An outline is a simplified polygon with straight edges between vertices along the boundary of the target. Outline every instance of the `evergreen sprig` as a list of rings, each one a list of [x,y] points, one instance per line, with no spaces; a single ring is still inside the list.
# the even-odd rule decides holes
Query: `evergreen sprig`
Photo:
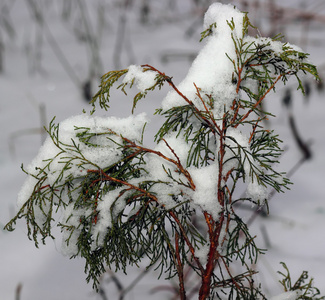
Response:
[[[90,103],[92,104],[93,108],[91,112],[92,115],[95,111],[95,104],[97,101],[100,107],[100,108],[105,110],[109,109],[109,105],[110,89],[114,83],[118,81],[119,80],[121,76],[125,75],[128,71],[128,69],[124,69],[124,70],[115,71],[111,71],[103,75],[101,79],[100,89],[99,90],[95,95]]]
[[[307,271],[303,271],[302,273],[296,281],[297,282],[293,282],[291,276],[290,272],[286,264],[282,262],[281,263],[282,267],[285,269],[285,273],[278,271],[278,272],[282,277],[283,275],[283,279],[279,281],[283,287],[285,292],[296,291],[297,293],[297,297],[296,299],[314,300],[318,300],[325,299],[325,296],[320,296],[320,292],[318,288],[314,287],[313,284],[314,279],[309,277],[308,273]]]
[[[253,38],[248,36],[250,25],[248,17],[244,12],[242,29],[238,34],[234,18],[228,21],[235,56],[226,55],[233,67],[231,84],[235,94],[231,104],[225,102],[211,91],[203,91],[194,81],[193,86],[195,93],[192,98],[185,95],[174,83],[171,77],[149,65],[139,66],[140,73],[155,72],[154,81],[140,90],[132,99],[132,113],[138,102],[154,90],[168,84],[176,95],[182,99],[183,103],[165,110],[159,107],[156,112],[165,120],[155,136],[158,147],[152,149],[144,146],[141,140],[130,139],[112,128],[97,128],[76,125],[68,136],[61,136],[60,126],[52,121],[49,127],[47,145],[52,144],[53,156],[42,158],[35,170],[25,170],[33,187],[15,217],[6,225],[5,230],[13,230],[17,220],[23,218],[27,221],[28,236],[38,246],[39,234],[43,243],[47,237],[54,238],[52,231],[59,210],[62,214],[58,224],[62,232],[64,245],[72,257],[84,257],[87,281],[93,280],[94,289],[99,287],[99,278],[107,268],[126,272],[128,265],[139,265],[143,258],[149,258],[148,268],[153,267],[168,279],[177,276],[179,283],[179,294],[181,299],[186,300],[184,272],[185,266],[189,266],[200,280],[199,299],[266,299],[259,284],[254,279],[256,272],[252,267],[264,250],[259,248],[235,204],[239,202],[252,203],[259,206],[268,205],[266,197],[270,189],[280,192],[289,187],[290,181],[274,168],[282,152],[278,135],[262,126],[266,115],[271,115],[260,105],[279,82],[286,83],[290,76],[296,77],[299,89],[303,90],[299,73],[309,73],[319,80],[316,67],[308,62],[307,54],[292,46],[280,43],[279,36],[272,39]],[[95,112],[97,103],[104,111],[109,108],[110,92],[114,84],[127,96],[127,88],[133,88],[138,79],[136,74],[129,80],[124,80],[129,69],[107,72],[102,78],[100,88],[93,98],[91,116]],[[300,290],[305,299],[319,295],[319,291],[311,286],[311,281],[305,284],[307,273],[303,274],[292,287],[289,271],[282,282],[285,290]],[[219,25],[213,22],[201,35],[201,39],[214,37]],[[214,179],[212,186],[203,191],[197,173]],[[187,148],[187,153],[182,155],[169,143],[174,137]],[[254,191],[238,197],[237,188],[238,184],[245,184]],[[88,151],[107,154],[101,161],[87,158]],[[208,249],[202,258],[199,249]],[[213,166],[214,173],[209,172]]]

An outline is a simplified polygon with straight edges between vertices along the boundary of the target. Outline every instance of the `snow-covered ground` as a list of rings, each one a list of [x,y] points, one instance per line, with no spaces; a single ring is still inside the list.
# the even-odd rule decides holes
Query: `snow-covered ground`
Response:
[[[63,22],[60,13],[64,0],[56,1],[51,0],[35,1],[42,4],[42,10],[48,26],[40,27],[31,16],[29,1],[2,1],[0,20],[8,19],[14,27],[15,36],[10,38],[4,22],[0,22],[0,37],[4,42],[4,69],[0,76],[0,141],[0,187],[1,193],[0,226],[4,225],[15,213],[17,195],[26,175],[20,170],[21,163],[27,164],[36,154],[42,140],[40,132],[42,116],[40,109],[45,106],[46,125],[54,115],[60,121],[89,109],[78,85],[85,82],[89,76],[90,46],[76,39],[76,30],[84,31],[78,1],[71,1],[73,10],[69,19]],[[260,278],[271,296],[281,292],[277,270],[281,270],[280,261],[286,262],[295,280],[306,269],[315,279],[315,283],[325,295],[325,200],[323,187],[324,181],[325,154],[324,113],[325,109],[324,92],[318,93],[313,86],[309,101],[295,93],[293,106],[294,114],[301,137],[311,145],[313,158],[305,163],[290,177],[294,184],[288,193],[277,195],[270,200],[270,216],[258,219],[252,224],[252,230],[258,235],[261,246],[265,245],[261,229],[265,227],[271,246],[266,255],[261,258],[258,267],[264,270]],[[18,285],[22,283],[21,300],[56,299],[103,299],[92,291],[91,285],[85,284],[84,261],[78,259],[70,260],[60,254],[60,240],[51,241],[37,249],[27,238],[24,222],[20,222],[13,234],[0,230],[0,299],[13,299]],[[139,24],[138,2],[128,11],[124,43],[120,51],[122,69],[133,63],[150,63],[173,78],[176,83],[182,79],[190,65],[190,60],[200,49],[199,36],[202,26],[199,10],[194,10],[189,0],[178,0],[173,10],[168,9],[168,1],[157,1],[148,26]],[[303,43],[306,51],[310,53],[312,62],[324,69],[325,25],[325,8],[322,1],[291,1],[284,2],[289,7],[300,8],[303,2],[307,3],[305,10],[311,9],[323,16],[320,21],[311,23],[307,30],[300,21],[291,22],[284,30],[290,42]],[[117,68],[115,50],[119,42],[117,38],[120,17],[123,11],[115,4],[125,2],[97,0],[92,2],[90,19],[93,31],[98,33],[94,19],[97,7],[101,4],[106,17],[100,42],[101,73]],[[288,149],[281,159],[281,169],[288,171],[299,161],[302,155],[296,146],[288,125],[287,112],[281,104],[285,89],[280,89],[278,93],[267,100],[267,108],[278,117],[270,121],[269,126],[277,131]],[[145,276],[125,299],[167,299],[166,294],[158,293],[150,295],[149,290],[158,284],[151,274]],[[116,100],[110,111],[104,114],[123,116],[130,114],[130,102],[121,94],[113,94]],[[138,111],[144,110],[149,111],[158,106],[167,91],[163,89],[147,99],[138,107]],[[76,75],[69,75],[58,57],[58,45]],[[112,283],[108,287],[109,299],[117,299],[114,295],[116,290]],[[191,29],[196,23],[196,29],[192,35],[186,35]],[[302,32],[308,34],[307,42],[302,36]],[[56,39],[57,46],[53,45],[52,35]],[[97,83],[94,78],[93,83],[95,93]],[[180,58],[170,54],[183,54]],[[4,7],[10,9],[6,14]]]

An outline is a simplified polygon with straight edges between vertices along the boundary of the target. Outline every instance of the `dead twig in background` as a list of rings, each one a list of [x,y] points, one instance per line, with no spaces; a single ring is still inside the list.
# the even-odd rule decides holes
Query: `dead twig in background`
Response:
[[[40,11],[37,4],[34,0],[26,0],[32,16],[35,20],[38,25],[45,30],[47,40],[55,55],[59,61],[69,77],[74,84],[79,90],[83,86],[81,81],[72,67],[69,61],[64,54],[54,36],[51,31],[49,26],[46,21],[43,15]]]
[[[15,296],[15,300],[19,300],[21,299],[20,295],[21,297],[22,285],[23,284],[19,283],[16,288]]]

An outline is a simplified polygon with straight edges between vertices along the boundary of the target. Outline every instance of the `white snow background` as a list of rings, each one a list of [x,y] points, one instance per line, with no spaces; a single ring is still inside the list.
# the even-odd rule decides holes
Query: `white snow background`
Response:
[[[0,40],[4,45],[4,69],[0,76],[0,189],[1,193],[0,226],[6,224],[15,213],[17,196],[26,176],[20,169],[21,162],[27,165],[37,153],[43,139],[40,133],[41,123],[40,107],[44,106],[48,123],[54,115],[57,122],[81,113],[82,109],[90,110],[79,89],[68,75],[55,54],[49,40],[49,32],[44,26],[41,30],[31,15],[27,0],[4,1],[0,2]],[[281,293],[277,270],[282,270],[279,261],[286,261],[294,281],[304,269],[315,278],[315,284],[325,295],[325,206],[324,187],[325,147],[324,118],[325,104],[324,93],[318,93],[312,86],[312,93],[308,102],[298,93],[293,94],[293,109],[299,132],[304,141],[311,145],[313,158],[305,163],[290,177],[294,184],[288,192],[277,195],[270,200],[270,215],[266,218],[259,217],[252,225],[252,232],[259,236],[258,240],[261,247],[265,247],[262,230],[266,230],[271,246],[265,256],[261,256],[258,266],[262,271],[260,277],[266,291],[271,296]],[[79,2],[86,4],[93,31],[99,34],[95,20],[99,6],[105,16],[102,38],[99,43],[102,73],[118,68],[125,68],[132,64],[150,64],[174,78],[174,83],[179,83],[188,71],[192,58],[202,47],[199,40],[203,22],[200,16],[204,12],[194,7],[191,0],[175,0],[174,10],[167,9],[170,1],[152,1],[154,9],[147,25],[141,25],[139,21],[139,9],[141,1],[134,0],[133,7],[126,12],[125,40],[122,46],[120,66],[114,58],[114,50],[118,42],[118,22],[124,11],[121,6],[124,1],[93,0]],[[22,283],[21,300],[62,299],[103,299],[92,291],[91,285],[85,283],[84,261],[80,259],[70,260],[60,254],[61,240],[50,241],[36,249],[33,243],[27,239],[25,223],[21,220],[13,234],[0,230],[0,300],[14,299],[17,286]],[[60,14],[65,0],[33,1],[39,3],[49,29],[69,63],[81,82],[85,82],[89,74],[89,64],[91,60],[89,45],[76,39],[75,30],[85,31],[80,16],[78,1],[71,1],[74,9],[69,21],[63,22]],[[276,3],[295,9],[303,9],[322,16],[305,30],[303,21],[291,20],[286,27],[280,28],[290,42],[298,45],[308,52],[313,63],[324,68],[325,28],[325,1],[277,1]],[[281,158],[280,169],[289,171],[302,157],[288,126],[287,113],[281,102],[286,88],[280,88],[276,94],[266,100],[267,108],[278,117],[270,120],[269,126],[278,132],[287,149]],[[169,282],[155,280],[153,274],[147,274],[124,299],[168,299],[169,293],[150,294],[150,289]],[[112,109],[101,115],[128,116],[131,111],[131,99],[120,93],[112,93]],[[155,107],[159,107],[168,89],[164,89],[148,97],[138,105],[137,114],[144,110],[150,115]],[[250,15],[253,23],[262,27],[262,33],[268,29],[266,15],[255,16],[253,11]],[[104,286],[109,299],[118,299],[117,290],[112,282]],[[125,287],[140,271],[132,269],[129,276],[118,275]],[[6,20],[10,21],[15,31],[15,37],[11,38],[4,24]],[[149,125],[154,127],[148,132],[154,133],[160,123],[153,120]],[[194,24],[197,28],[191,36],[185,34]],[[167,54],[185,54],[177,59]],[[93,79],[93,93],[98,82]],[[233,1],[240,7],[241,1]],[[33,71],[35,64],[39,69]],[[296,87],[289,84],[293,91]],[[259,1],[266,6],[266,1]]]

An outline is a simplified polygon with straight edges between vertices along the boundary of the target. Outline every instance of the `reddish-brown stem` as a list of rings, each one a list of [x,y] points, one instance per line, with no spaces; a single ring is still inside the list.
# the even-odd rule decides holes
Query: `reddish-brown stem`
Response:
[[[35,189],[33,193],[37,193],[46,188],[48,188],[52,189],[52,186],[50,184],[46,184],[48,185],[42,186],[36,190]],[[54,189],[54,191],[59,191],[59,189]],[[35,187],[36,189],[36,186]]]
[[[236,281],[233,277],[228,267],[228,266],[225,261],[223,257],[221,257],[221,259],[223,262],[229,276],[230,276],[231,280],[235,286],[236,286],[239,291],[240,289],[240,287]]]
[[[101,179],[101,180],[106,181],[111,181],[115,182],[131,187],[131,188],[141,192],[148,197],[155,201],[157,201],[157,198],[153,195],[146,191],[134,185],[122,180],[112,177],[104,172],[103,170],[93,170],[89,169],[88,171],[87,169],[87,173],[98,173],[102,176]]]
[[[204,300],[208,298],[210,294],[211,286],[211,279],[217,262],[220,256],[218,252],[219,238],[222,226],[224,219],[224,215],[222,214],[219,219],[215,226],[215,229],[211,238],[210,239],[210,247],[208,255],[208,258],[206,266],[205,271],[202,277],[202,282],[199,293],[199,300]]]
[[[179,242],[179,235],[176,231],[175,236],[175,252],[177,265],[177,272],[179,280],[179,292],[180,298],[181,300],[185,300],[186,298],[186,294],[185,290],[184,281],[183,266],[180,255]]]
[[[175,213],[171,210],[169,213],[177,224],[178,225],[184,239],[190,251],[193,258],[197,264],[197,265],[200,270],[201,274],[205,273],[204,272],[204,269],[201,263],[195,254],[195,249],[192,244],[188,238],[185,230],[179,220]]]
[[[208,258],[204,274],[202,277],[202,282],[201,287],[199,293],[199,299],[204,300],[208,298],[210,294],[211,286],[211,279],[217,262],[220,256],[218,252],[219,240],[222,228],[225,218],[223,211],[225,205],[224,200],[225,197],[223,187],[223,164],[225,152],[224,145],[224,138],[226,131],[226,119],[224,115],[223,120],[222,127],[220,132],[219,143],[220,146],[218,156],[219,167],[218,182],[218,191],[217,195],[219,204],[223,208],[218,221],[214,221],[213,225],[213,231],[211,224],[211,219],[205,215],[206,221],[209,228],[209,237],[210,247],[208,255]]]
[[[52,187],[48,184],[46,185],[41,187],[36,191],[34,192],[38,192],[42,190],[43,189],[47,188],[51,188]]]
[[[214,226],[215,222],[212,217],[211,215],[204,211],[203,213],[206,221],[206,223],[208,227],[209,238],[211,239],[213,234]]]
[[[238,66],[238,78],[236,90],[236,94],[240,93],[239,92],[241,81],[242,81],[241,76],[243,69],[243,68]]]
[[[148,64],[144,64],[146,65],[142,65],[141,67],[146,67],[156,72],[165,78],[165,79],[168,83],[177,93],[180,96],[190,105],[195,107],[192,101],[187,98],[175,85],[171,79],[172,78],[168,76],[164,73],[160,71],[152,66]]]
[[[193,83],[195,87],[197,92],[196,95],[198,96],[202,103],[204,107],[206,112],[209,114],[210,118],[210,119],[213,123],[214,125],[217,129],[219,133],[220,134],[221,134],[221,130],[219,126],[217,124],[213,116],[211,111],[209,110],[208,109],[200,93],[200,91],[198,87],[197,87],[195,83]]]
[[[253,127],[253,129],[250,135],[249,141],[249,145],[250,144],[253,137],[255,133],[257,126],[260,121],[260,118],[258,118],[258,119]]]
[[[223,178],[226,183],[227,181],[228,180],[230,175],[234,170],[234,168],[230,169],[224,177],[225,178]]]
[[[233,124],[235,122],[239,112],[239,110],[241,107],[240,103],[235,100],[234,99],[234,103],[232,109],[234,110],[235,110],[232,120],[231,119],[231,124]],[[236,105],[237,103],[236,110],[235,109],[235,103]]]
[[[96,212],[98,204],[99,190],[97,190],[96,197],[94,204],[94,208],[93,208],[95,215],[92,221],[94,223],[92,224],[97,224],[98,218],[98,213]]]
[[[190,106],[195,107],[196,111],[197,109],[192,101],[187,98],[175,85],[171,79],[171,78],[167,76],[164,74],[166,76],[166,80],[171,87],[176,91],[178,95],[182,97]]]

